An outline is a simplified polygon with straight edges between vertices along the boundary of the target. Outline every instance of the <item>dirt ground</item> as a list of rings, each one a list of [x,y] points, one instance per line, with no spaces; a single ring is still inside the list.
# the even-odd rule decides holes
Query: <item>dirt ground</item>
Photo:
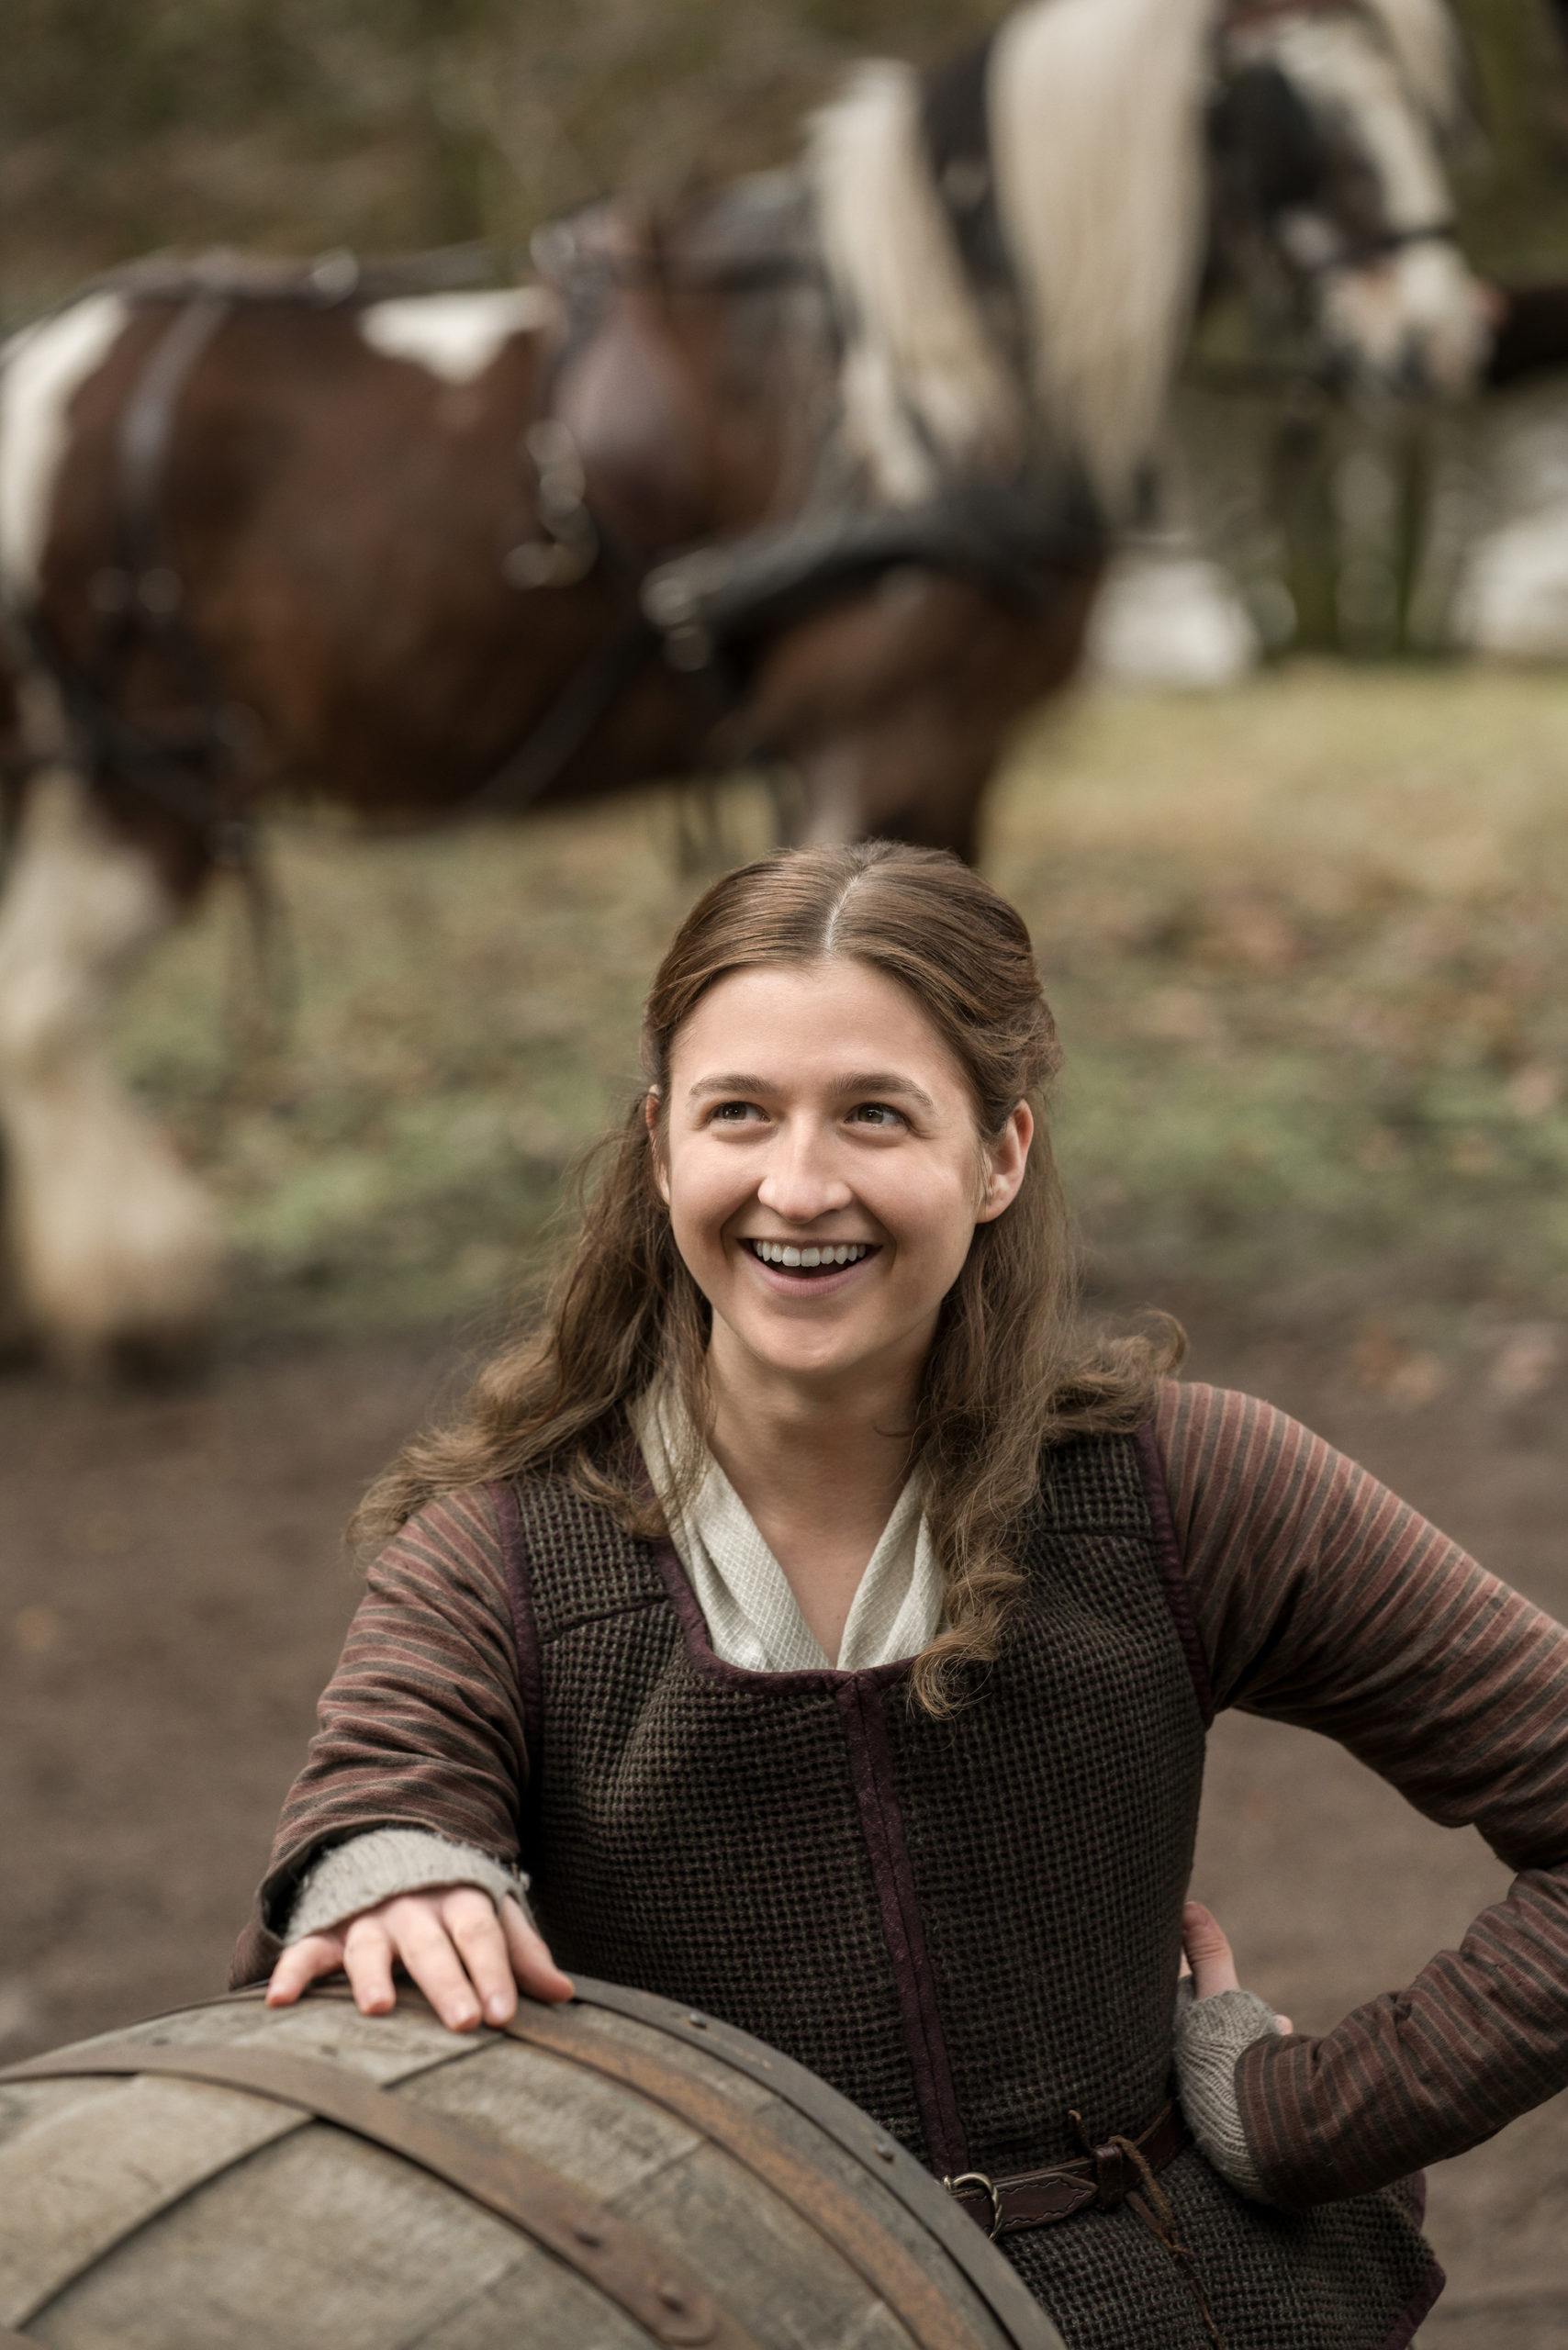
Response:
[[[338,1533],[363,1482],[451,1377],[454,1351],[443,1342],[406,1340],[372,1347],[256,1351],[222,1362],[204,1386],[175,1393],[74,1393],[18,1377],[0,1388],[0,1807],[6,1863],[0,1947],[0,2054],[10,2058],[216,1989],[355,1594]],[[1231,1927],[1247,1978],[1305,2029],[1325,2028],[1359,1999],[1403,1982],[1504,1887],[1505,1873],[1473,1835],[1436,1830],[1326,1740],[1233,1718],[1215,1730],[1196,1886]],[[1561,1616],[1568,1609],[1568,1467],[1560,1383],[1523,1400],[1458,1385],[1419,1405],[1363,1394],[1329,1341],[1253,1343],[1198,1333],[1193,1372],[1269,1393],[1356,1453],[1497,1569]],[[1568,2343],[1568,2098],[1433,2176],[1430,2226],[1451,2283],[1421,2340],[1433,2350],[1540,2350]]]

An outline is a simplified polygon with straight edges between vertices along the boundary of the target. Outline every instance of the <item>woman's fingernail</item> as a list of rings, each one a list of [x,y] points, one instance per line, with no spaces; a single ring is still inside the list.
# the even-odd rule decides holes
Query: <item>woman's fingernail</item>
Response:
[[[504,1995],[498,1993],[491,1996],[488,2004],[488,2014],[493,2022],[500,2023],[507,2020],[509,2012],[508,2004]]]

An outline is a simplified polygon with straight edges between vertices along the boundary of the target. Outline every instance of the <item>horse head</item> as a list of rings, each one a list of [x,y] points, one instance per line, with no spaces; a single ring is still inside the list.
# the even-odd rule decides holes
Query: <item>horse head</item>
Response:
[[[1215,86],[1208,115],[1215,264],[1244,285],[1267,319],[1302,330],[1307,361],[1357,394],[1450,397],[1471,388],[1485,358],[1493,319],[1488,294],[1467,268],[1457,244],[1442,150],[1463,113],[1457,38],[1438,0],[1233,0],[1216,27]]]
[[[1204,286],[1238,282],[1271,329],[1291,325],[1304,367],[1365,392],[1462,392],[1477,375],[1488,346],[1489,303],[1455,247],[1441,141],[1461,111],[1458,43],[1439,0],[1024,0],[980,49],[924,86],[911,68],[885,64],[864,73],[818,120],[811,162],[821,235],[846,326],[846,436],[880,497],[917,501],[946,478],[1052,460],[1085,479],[1108,520],[1125,515],[1159,437],[1170,385]]]

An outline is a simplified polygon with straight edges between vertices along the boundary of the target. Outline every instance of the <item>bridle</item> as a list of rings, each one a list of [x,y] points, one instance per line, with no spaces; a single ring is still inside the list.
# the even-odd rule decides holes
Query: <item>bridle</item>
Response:
[[[1368,13],[1361,0],[1236,0],[1236,5],[1226,7],[1215,29],[1218,35],[1285,17],[1351,17],[1365,20]]]
[[[1458,247],[1458,226],[1452,219],[1442,219],[1402,229],[1392,229],[1350,241],[1324,257],[1305,262],[1293,257],[1292,264],[1299,275],[1309,280],[1358,270],[1401,251],[1423,243],[1441,243]]]
[[[1392,228],[1341,241],[1333,251],[1315,259],[1292,256],[1292,266],[1302,278],[1310,281],[1363,268],[1400,252],[1423,243],[1458,244],[1458,222],[1450,216],[1406,227]],[[1223,11],[1215,29],[1216,41],[1228,34],[1284,18],[1338,17],[1376,24],[1361,0],[1237,0]]]

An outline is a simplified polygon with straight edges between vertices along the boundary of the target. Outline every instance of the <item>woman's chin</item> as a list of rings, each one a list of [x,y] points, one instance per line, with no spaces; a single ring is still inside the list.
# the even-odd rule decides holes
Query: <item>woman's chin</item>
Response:
[[[858,1350],[845,1353],[792,1348],[758,1347],[752,1350],[759,1365],[773,1375],[822,1383],[827,1387],[853,1377],[864,1360]]]
[[[730,1324],[731,1336],[758,1370],[770,1376],[832,1384],[853,1377],[875,1355],[876,1348],[841,1333],[812,1332],[799,1326],[747,1316]]]

